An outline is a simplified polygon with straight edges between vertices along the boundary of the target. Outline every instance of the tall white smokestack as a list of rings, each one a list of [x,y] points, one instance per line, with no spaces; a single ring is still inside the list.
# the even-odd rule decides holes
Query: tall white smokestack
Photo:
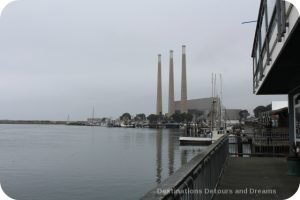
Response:
[[[181,86],[181,113],[186,113],[188,112],[187,101],[187,85],[186,68],[186,47],[184,44],[182,47],[182,69]]]
[[[159,54],[158,57],[158,69],[157,86],[157,102],[156,113],[157,115],[161,115],[162,113],[162,89],[161,72],[161,54]]]
[[[168,107],[168,116],[172,116],[175,112],[175,108],[174,95],[174,71],[173,67],[174,69],[173,58],[173,52],[174,51],[170,50],[170,54],[169,69],[169,90]]]

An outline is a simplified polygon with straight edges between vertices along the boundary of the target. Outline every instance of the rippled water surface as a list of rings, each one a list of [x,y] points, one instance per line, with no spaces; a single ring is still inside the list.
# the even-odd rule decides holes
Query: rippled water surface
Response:
[[[171,174],[195,155],[201,151],[201,147],[179,147],[179,130],[168,130],[119,128],[89,127],[54,125],[0,125],[0,182],[5,192],[14,199],[21,200],[82,200],[117,199],[130,200],[137,199]]]

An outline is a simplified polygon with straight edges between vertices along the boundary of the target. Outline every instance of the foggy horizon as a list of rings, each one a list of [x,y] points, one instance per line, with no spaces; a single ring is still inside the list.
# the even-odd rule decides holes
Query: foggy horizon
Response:
[[[167,113],[168,89],[169,49],[174,51],[174,79],[175,101],[180,100],[181,54],[181,45],[186,45],[187,67],[187,93],[188,99],[206,98],[211,96],[211,73],[222,74],[223,82],[223,103],[227,109],[246,109],[251,113],[256,106],[269,104],[275,100],[288,100],[285,95],[274,95],[257,96],[252,93],[252,64],[251,53],[256,23],[241,25],[243,21],[256,20],[260,0],[235,0],[227,2],[217,1],[196,2],[191,0],[176,2],[169,0],[163,2],[156,0],[149,2],[141,2],[137,0],[119,1],[121,0],[103,1],[89,0],[84,2],[75,0],[19,0],[7,5],[0,17],[0,89],[1,93],[0,104],[0,119],[21,120],[66,120],[69,114],[71,120],[84,120],[91,117],[93,105],[95,109],[95,117],[118,117],[127,112],[133,115],[140,113],[150,114],[156,111],[157,54],[162,54],[162,78],[163,112]]]

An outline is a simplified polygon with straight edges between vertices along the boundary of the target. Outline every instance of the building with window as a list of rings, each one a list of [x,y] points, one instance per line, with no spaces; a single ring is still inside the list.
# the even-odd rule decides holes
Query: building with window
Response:
[[[252,53],[253,65],[253,92],[258,95],[266,95],[270,94],[277,95],[283,94],[288,96],[289,132],[289,141],[299,145],[300,141],[300,133],[299,129],[300,119],[300,58],[299,54],[300,48],[300,33],[299,14],[297,9],[289,2],[281,0],[261,0],[254,40]]]

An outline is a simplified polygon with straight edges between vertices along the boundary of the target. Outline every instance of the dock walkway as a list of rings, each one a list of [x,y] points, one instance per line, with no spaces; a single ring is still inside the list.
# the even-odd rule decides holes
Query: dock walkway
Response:
[[[225,163],[225,167],[218,186],[217,191],[213,199],[216,200],[230,199],[237,200],[244,199],[242,200],[251,199],[271,199],[269,200],[278,199],[286,199],[292,196],[297,190],[299,186],[300,177],[292,176],[287,175],[287,163],[286,158],[274,157],[228,157]],[[232,194],[228,193],[232,192]]]

